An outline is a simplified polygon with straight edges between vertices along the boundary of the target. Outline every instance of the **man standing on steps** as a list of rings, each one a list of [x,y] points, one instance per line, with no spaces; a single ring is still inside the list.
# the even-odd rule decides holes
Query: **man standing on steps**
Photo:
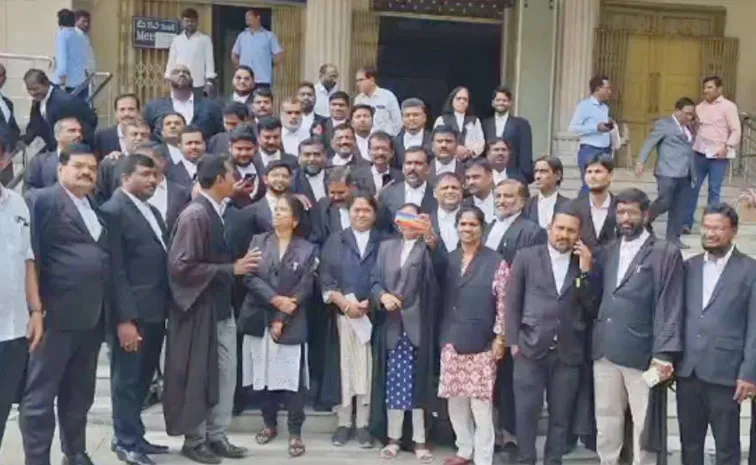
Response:
[[[709,424],[714,432],[717,465],[735,465],[741,463],[740,422],[741,403],[756,394],[756,261],[739,251],[732,242],[738,231],[738,215],[730,205],[723,203],[705,208],[702,224],[702,245],[705,252],[697,255],[685,263],[685,347],[677,375],[677,403],[683,463],[687,465],[704,465],[704,444]]]
[[[589,83],[591,96],[579,103],[575,111],[569,126],[569,132],[580,137],[580,145],[577,159],[582,177],[585,175],[587,165],[597,154],[611,155],[611,139],[610,132],[614,127],[615,123],[611,119],[609,115],[610,110],[607,103],[612,94],[612,88],[608,76],[594,76]],[[586,193],[589,189],[584,180],[581,195]]]
[[[693,156],[693,133],[689,127],[695,119],[695,103],[685,96],[676,102],[674,115],[657,121],[651,134],[642,147],[635,170],[636,176],[641,176],[650,154],[653,150],[657,151],[658,157],[654,173],[657,180],[658,196],[651,206],[648,220],[650,225],[660,215],[667,212],[667,220],[666,239],[682,249],[690,248],[680,241],[683,220],[686,213],[692,192],[692,183],[696,183],[696,173]]]

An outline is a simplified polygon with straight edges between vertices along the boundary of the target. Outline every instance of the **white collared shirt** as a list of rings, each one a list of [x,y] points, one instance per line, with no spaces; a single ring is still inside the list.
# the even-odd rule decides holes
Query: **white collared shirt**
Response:
[[[127,143],[125,135],[122,128],[120,124],[119,124],[117,125],[116,126],[117,131],[117,135],[119,142],[120,151],[124,153],[127,152]]]
[[[456,165],[457,161],[456,158],[452,158],[450,162],[445,164],[441,162],[437,157],[433,161],[435,169],[435,175],[438,176],[443,173],[449,173],[456,174]]]
[[[207,80],[216,78],[214,57],[212,39],[208,36],[198,31],[189,36],[184,32],[175,36],[170,46],[169,55],[166,67],[165,76],[167,80],[170,76],[170,72],[178,65],[183,65],[189,68],[193,81],[193,87],[204,87]],[[191,120],[187,119],[187,123]]]
[[[275,214],[275,210],[277,205],[279,201],[279,197],[275,196],[269,192],[265,194],[265,199],[268,205],[271,212],[271,213],[272,218]]]
[[[486,247],[495,250],[497,250],[504,236],[509,228],[520,215],[520,211],[512,216],[502,219],[496,218],[486,240]]]
[[[493,169],[492,172],[494,183],[494,185],[498,185],[498,183],[504,180],[509,179],[506,168],[504,170],[500,171]]]
[[[189,100],[183,101],[177,100],[172,93],[171,98],[173,110],[183,116],[185,120],[187,125],[191,124],[193,120],[194,114],[194,95],[190,94]]]
[[[344,158],[339,155],[340,154],[336,154],[331,158],[331,162],[333,166],[345,166],[351,163],[353,159],[353,155],[351,155],[347,158]]]
[[[476,196],[472,196],[474,205],[483,211],[485,218],[486,222],[490,224],[495,220],[495,213],[494,198],[493,191],[490,191],[487,197],[483,199],[481,199]]]
[[[172,161],[174,165],[179,164],[184,158],[182,151],[177,147],[173,145],[169,144],[167,144],[168,150]]]
[[[349,211],[346,207],[342,207],[340,208],[339,209],[339,213],[340,223],[342,230],[346,230],[346,229],[350,228],[350,220]],[[354,234],[357,234],[356,230]]]
[[[734,246],[731,246],[728,252],[723,257],[717,258],[713,257],[706,251],[703,258],[703,274],[702,297],[702,304],[704,309],[708,305],[713,295],[714,290],[734,250]]]
[[[424,132],[422,129],[413,135],[406,130],[403,135],[403,140],[404,148],[407,149],[411,147],[419,146],[423,146]]]
[[[232,99],[234,102],[246,104],[249,97],[249,95],[241,95],[236,92],[234,92],[232,96]]]
[[[405,203],[412,203],[420,207],[425,196],[427,185],[427,181],[421,185],[416,188],[411,187],[409,183],[405,182]]]
[[[30,220],[29,210],[21,195],[8,189],[0,187],[0,264],[0,327],[0,342],[8,341],[21,338],[26,336],[29,316],[26,293],[26,263],[35,259],[31,243]]]
[[[364,258],[366,251],[367,245],[369,241],[370,235],[370,230],[362,232],[357,231],[352,228],[352,231],[355,237],[359,252],[360,252],[360,257]]]
[[[257,172],[256,168],[254,163],[250,163],[246,166],[235,165],[242,179],[248,174],[251,175],[255,175],[257,178],[254,184],[254,190],[249,194],[250,198],[254,198],[259,190],[260,185],[263,181],[260,178]]]
[[[329,98],[334,92],[338,91],[338,85],[334,85],[332,89],[329,92],[321,82],[318,82],[314,85],[315,89],[315,102],[314,113],[320,116],[325,118],[329,117]]]
[[[92,238],[96,241],[98,241],[102,232],[102,226],[95,212],[87,198],[79,198],[77,197],[67,189],[63,188],[71,199],[82,218]]]
[[[495,133],[496,137],[502,137],[505,128],[509,117],[509,111],[503,115],[495,114]]]
[[[282,144],[285,153],[292,154],[299,154],[299,144],[310,137],[309,129],[302,125],[300,127],[293,131],[286,128],[282,128]]]
[[[643,245],[650,236],[650,233],[644,229],[642,233],[636,238],[632,240],[627,240],[624,236],[621,240],[619,250],[619,257],[617,273],[617,287],[626,274],[631,263]]]
[[[571,254],[570,252],[562,253],[555,249],[549,243],[548,249],[554,280],[556,287],[557,293],[560,294],[564,284],[570,264]]]
[[[367,161],[372,162],[369,151],[369,136],[364,138],[356,134],[355,133],[356,140],[356,144],[361,157]]]
[[[193,163],[184,157],[185,158],[182,158],[181,162],[186,170],[190,178],[190,179],[194,180],[197,170],[197,165]]]
[[[537,199],[538,223],[542,228],[546,229],[551,222],[553,217],[557,199],[558,197],[558,192],[556,191],[549,196],[545,196],[539,191]]]
[[[40,113],[43,118],[46,118],[47,114],[47,101],[48,103],[50,97],[53,90],[53,86],[51,85],[50,85],[47,93],[43,99],[41,100],[39,110],[40,108]]]
[[[213,198],[203,190],[199,190],[199,194],[206,198],[211,204],[218,215],[222,223],[225,223],[223,215],[226,207],[225,198],[223,202],[219,203]]]
[[[594,203],[593,195],[589,193],[589,201],[592,221],[596,236],[599,236],[607,218],[611,201],[611,195],[608,195],[602,205],[598,206]]]
[[[272,154],[266,154],[263,150],[259,150],[261,157],[262,162],[264,167],[267,167],[273,161],[281,161],[282,157],[280,149]]]
[[[161,244],[165,251],[166,247],[163,237],[163,232],[148,202],[142,201],[124,189],[120,188],[134,204],[148,223]]]
[[[397,135],[402,127],[402,117],[400,107],[397,98],[390,90],[377,86],[371,96],[361,93],[355,98],[354,104],[366,104],[374,108],[373,126],[374,130],[380,130],[385,132],[392,136]]]
[[[380,192],[380,190],[384,187],[383,180],[383,176],[390,173],[390,167],[386,169],[386,171],[380,174],[375,167],[374,165],[370,167],[372,177],[375,187],[376,193]]]
[[[316,113],[312,112],[308,115],[303,114],[302,117],[301,127],[305,128],[307,131],[308,137],[310,136],[310,132],[315,120],[315,114]],[[298,152],[294,152],[291,154],[298,154]]]
[[[400,253],[400,267],[404,266],[414,246],[418,239],[410,240],[406,240],[406,239],[402,241],[402,249]]]
[[[440,236],[443,241],[447,251],[450,252],[457,248],[459,241],[458,232],[456,228],[456,217],[460,207],[451,212],[447,212],[442,208],[438,206],[437,213],[437,218]]]
[[[153,195],[148,201],[149,205],[150,204],[158,210],[161,216],[164,223],[167,223],[168,187],[167,180],[164,176],[162,180],[157,186]]]
[[[309,184],[313,193],[316,202],[326,196],[325,185],[325,171],[321,170],[319,173],[313,176],[306,174],[305,173],[305,177]]]
[[[0,113],[4,118],[7,124],[10,121],[11,115],[10,109],[7,104],[3,97],[2,93],[0,91]]]

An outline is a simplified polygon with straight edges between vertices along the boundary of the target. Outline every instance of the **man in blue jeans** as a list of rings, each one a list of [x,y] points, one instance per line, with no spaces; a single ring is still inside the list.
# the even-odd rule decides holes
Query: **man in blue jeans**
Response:
[[[610,132],[614,127],[614,123],[609,116],[609,108],[607,102],[612,94],[611,84],[607,76],[594,76],[590,81],[589,86],[591,95],[578,104],[569,126],[569,132],[580,137],[580,144],[578,154],[578,163],[583,180],[587,163],[598,154],[604,154],[611,155],[611,139]],[[582,195],[588,192],[584,179],[580,194]]]

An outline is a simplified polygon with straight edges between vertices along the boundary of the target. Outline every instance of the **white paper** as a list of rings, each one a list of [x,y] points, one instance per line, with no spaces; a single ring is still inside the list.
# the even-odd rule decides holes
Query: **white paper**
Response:
[[[372,323],[366,314],[361,317],[356,319],[347,317],[347,319],[361,344],[366,344],[370,342],[373,328]],[[349,294],[344,297],[350,302],[355,303],[360,303],[354,294]]]
[[[648,370],[643,373],[642,376],[643,381],[647,384],[650,389],[655,386],[661,382],[661,374],[657,366],[651,366]]]

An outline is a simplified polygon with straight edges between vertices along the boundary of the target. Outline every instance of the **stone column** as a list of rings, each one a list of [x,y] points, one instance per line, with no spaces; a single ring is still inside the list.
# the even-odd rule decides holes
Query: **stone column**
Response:
[[[352,0],[308,0],[306,10],[305,57],[305,65],[304,74],[307,79],[315,82],[318,78],[318,72],[321,65],[327,63],[334,63],[339,70],[340,76],[338,85],[342,89],[347,89],[350,81],[351,65],[352,31],[352,16],[353,4]]]
[[[588,84],[593,72],[593,60],[594,32],[599,22],[600,0],[560,0],[560,44],[554,120],[555,131],[552,151],[561,158],[565,166],[577,166],[578,139],[568,132],[569,123],[577,103],[589,94]]]

